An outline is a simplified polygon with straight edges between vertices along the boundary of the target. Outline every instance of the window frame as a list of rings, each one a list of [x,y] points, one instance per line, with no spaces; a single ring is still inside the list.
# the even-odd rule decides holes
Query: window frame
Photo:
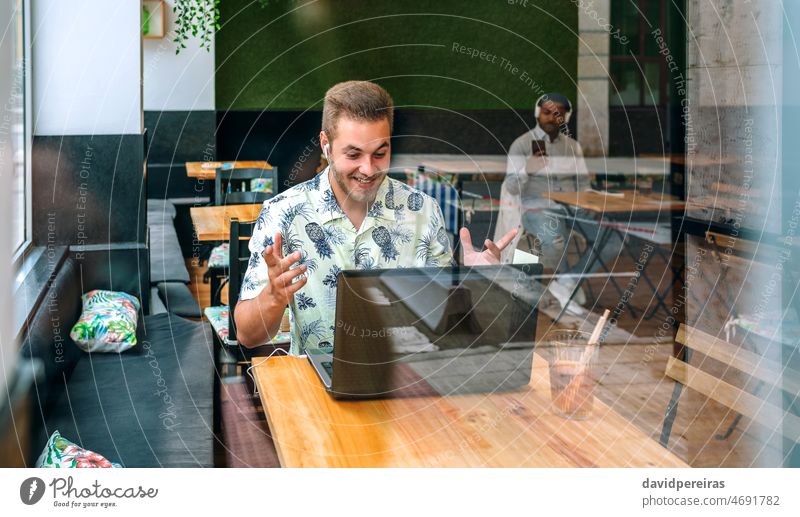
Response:
[[[24,98],[23,105],[24,153],[25,169],[23,191],[24,213],[23,217],[24,225],[23,239],[12,255],[12,264],[14,271],[19,271],[22,261],[32,244],[32,224],[33,220],[32,207],[32,142],[33,138],[32,107],[32,89],[31,70],[32,48],[30,35],[31,19],[30,0],[21,0],[22,15],[23,75],[23,94]]]
[[[638,53],[613,54],[613,45],[610,46],[609,59],[609,72],[613,63],[636,63],[639,74],[639,101],[635,104],[629,104],[622,102],[614,103],[614,99],[619,100],[619,91],[609,73],[610,89],[609,106],[623,108],[658,108],[665,107],[669,102],[669,83],[667,75],[667,68],[665,59],[660,55],[651,56],[646,54],[646,39],[652,30],[646,21],[644,0],[611,0],[619,2],[623,1],[629,4],[635,2],[636,7],[639,12]],[[652,89],[646,89],[645,66],[652,63],[657,64],[659,68],[659,96],[655,103],[646,102]],[[667,0],[650,0],[659,2],[659,16],[658,25],[663,35],[667,33],[666,12]],[[619,20],[612,19],[612,24],[619,24]],[[614,11],[612,7],[609,13],[613,16]]]

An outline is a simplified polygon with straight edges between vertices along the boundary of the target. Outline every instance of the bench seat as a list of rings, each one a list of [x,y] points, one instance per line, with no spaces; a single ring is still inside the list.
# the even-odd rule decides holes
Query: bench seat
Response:
[[[40,434],[35,442],[43,445],[54,430],[85,448],[101,453],[107,458],[128,467],[213,467],[213,389],[214,367],[212,353],[212,338],[202,323],[188,321],[170,314],[158,314],[144,319],[144,339],[137,345],[142,349],[136,353],[110,354],[87,354],[77,363],[62,392],[45,418]]]
[[[82,352],[69,337],[69,331],[80,314],[81,281],[75,262],[68,258],[51,283],[46,299],[53,301],[42,305],[31,319],[23,337],[22,356],[42,363],[42,375],[33,386],[31,415],[32,427],[28,464],[32,466],[51,434],[57,429],[66,438],[126,467],[213,467],[215,367],[213,353],[213,336],[204,322],[187,320],[170,313],[140,316],[135,347],[121,354]]]

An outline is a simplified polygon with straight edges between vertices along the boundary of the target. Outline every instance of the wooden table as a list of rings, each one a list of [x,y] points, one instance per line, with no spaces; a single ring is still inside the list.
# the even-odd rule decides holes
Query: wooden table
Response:
[[[685,463],[597,399],[593,417],[584,421],[570,421],[555,415],[550,408],[549,375],[546,361],[535,353],[531,384],[518,392],[440,397],[424,397],[361,401],[335,401],[325,391],[307,359],[296,357],[257,358],[253,360],[255,378],[281,464],[286,467],[566,467],[688,467]]]
[[[443,174],[464,175],[505,175],[507,170],[507,155],[419,154],[411,154],[401,153],[392,155],[391,168],[394,172],[411,171],[416,171],[420,166],[429,171]],[[665,176],[669,174],[670,168],[669,158],[661,156],[649,157],[585,157],[584,161],[590,174],[620,174],[628,176]],[[557,171],[552,174],[564,174]]]
[[[244,205],[212,206],[190,207],[190,214],[195,230],[198,241],[221,241],[229,239],[230,229],[230,219],[237,218],[241,221],[254,221],[258,216],[263,204],[246,204]]]
[[[685,209],[685,202],[677,200],[669,196],[653,195],[643,195],[634,191],[623,191],[622,197],[587,191],[588,192],[547,192],[542,195],[562,204],[587,210],[601,214],[617,214],[644,212],[664,212],[681,211]]]
[[[413,173],[422,167],[432,172],[440,172],[444,174],[464,174],[468,175],[481,174],[505,174],[507,155],[474,155],[452,154],[410,153],[398,153],[392,155],[390,170],[397,172],[408,171]]]
[[[398,154],[392,156],[391,171],[404,171],[409,177],[422,173],[443,178],[451,183],[460,194],[465,179],[480,177],[484,180],[502,181],[506,174],[508,157],[504,155],[417,154]],[[669,161],[662,157],[604,157],[602,158],[584,158],[590,175],[610,173],[636,177],[665,177],[670,171]],[[461,225],[461,220],[457,208],[448,207],[448,200],[437,198],[445,216],[448,230],[456,232]],[[575,172],[556,168],[548,173],[548,176],[575,176]],[[458,202],[454,197],[450,202]],[[425,192],[432,195],[437,196],[432,192]]]
[[[425,157],[418,165],[426,171],[442,174],[467,175],[505,175],[507,167],[507,156],[503,155],[477,155],[471,156],[445,155],[438,157],[434,155]]]
[[[592,174],[609,174],[613,175],[663,177],[668,175],[670,171],[670,164],[668,160],[663,157],[588,157],[584,158],[588,171]]]
[[[694,154],[688,155],[684,153],[676,154],[644,154],[639,158],[652,159],[659,159],[668,161],[672,163],[681,165],[704,166],[723,166],[732,164],[737,162],[736,157],[713,157],[708,155]]]
[[[633,191],[625,191],[623,197],[611,196],[590,192],[550,192],[542,194],[560,203],[597,212],[619,213],[672,211],[682,211],[687,203],[672,198],[662,199],[659,195],[644,196]],[[501,202],[497,199],[464,197],[461,201],[453,203],[468,212],[495,212],[500,210]],[[510,208],[525,209],[522,205],[509,205]]]
[[[186,168],[187,176],[191,178],[207,180],[214,180],[216,176],[216,171],[225,164],[232,164],[234,169],[241,168],[273,169],[271,165],[265,161],[232,161],[228,162],[186,162]]]
[[[624,242],[626,235],[638,236],[645,243],[650,240],[657,244],[660,239],[660,232],[656,230],[663,213],[669,220],[674,212],[680,212],[686,210],[686,203],[669,196],[658,194],[644,195],[636,191],[622,191],[623,196],[605,194],[600,192],[586,191],[582,192],[547,192],[542,194],[565,207],[568,218],[572,220],[586,219],[585,215],[581,217],[580,209],[593,213],[598,227],[596,237],[592,240],[580,224],[569,225],[581,234],[588,244],[587,248],[591,254],[584,271],[593,272],[598,263],[609,275],[609,282],[616,291],[634,319],[637,313],[615,278],[610,266],[601,259],[601,251],[608,243],[612,234],[616,232]],[[660,292],[647,275],[642,275],[645,282],[652,290],[657,302],[656,309],[663,306],[667,310],[665,299],[671,288],[664,292]],[[566,313],[567,308],[586,279],[582,277],[577,280],[569,297],[555,321],[559,320]],[[647,238],[645,226],[655,220],[652,237],[659,235],[659,239]],[[641,252],[638,256],[627,247],[623,247],[633,260],[638,263],[641,259]],[[646,268],[654,253],[648,253],[641,265],[642,270]],[[654,309],[649,315],[644,314],[646,319],[652,318],[655,314]],[[661,253],[657,246],[656,253]]]

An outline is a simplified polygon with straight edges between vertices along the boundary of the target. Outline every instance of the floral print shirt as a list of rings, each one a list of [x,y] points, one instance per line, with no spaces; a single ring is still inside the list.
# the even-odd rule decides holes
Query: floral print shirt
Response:
[[[254,299],[262,290],[268,278],[267,266],[262,256],[263,249],[272,244],[276,232],[281,231],[284,256],[299,250],[302,256],[300,262],[307,265],[308,283],[295,294],[291,304],[292,336],[290,353],[297,354],[333,351],[337,276],[341,270],[445,266],[452,264],[452,250],[440,207],[433,198],[387,176],[378,188],[376,198],[360,228],[356,229],[340,207],[331,188],[328,168],[310,180],[296,186],[265,202],[249,245],[251,256],[241,287],[240,300]]]

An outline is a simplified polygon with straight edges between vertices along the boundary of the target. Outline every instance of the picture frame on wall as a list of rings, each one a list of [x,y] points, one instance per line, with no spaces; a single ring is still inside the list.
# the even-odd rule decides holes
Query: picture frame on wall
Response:
[[[159,0],[145,0],[142,4],[142,34],[144,38],[154,39],[155,38],[163,38],[165,35],[165,15],[164,2]]]

